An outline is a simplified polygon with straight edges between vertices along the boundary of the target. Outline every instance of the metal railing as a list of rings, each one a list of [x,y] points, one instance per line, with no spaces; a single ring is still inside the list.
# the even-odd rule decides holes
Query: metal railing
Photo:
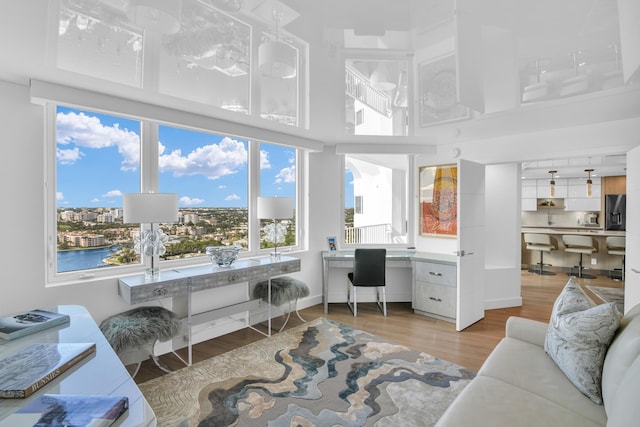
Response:
[[[376,89],[371,86],[368,79],[350,67],[346,67],[345,78],[346,78],[345,87],[346,94],[364,103],[374,110],[389,118],[391,117],[392,113],[391,104],[391,100],[389,96],[383,92]]]
[[[345,244],[381,244],[392,243],[392,232],[391,224],[377,224],[373,225],[360,227],[345,227]]]

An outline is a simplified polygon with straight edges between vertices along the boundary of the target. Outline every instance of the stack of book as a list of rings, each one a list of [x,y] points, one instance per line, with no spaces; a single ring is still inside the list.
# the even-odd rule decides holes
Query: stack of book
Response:
[[[32,426],[36,427],[55,426],[95,427],[102,426],[111,426],[129,407],[128,396],[107,396],[56,394],[35,394],[48,384],[77,364],[95,353],[97,344],[90,342],[37,342],[30,345],[27,341],[24,345],[16,345],[14,351],[10,350],[13,344],[3,353],[0,362],[0,399],[26,399],[26,404],[13,413],[0,420],[0,427]],[[70,315],[44,310],[36,309],[0,317],[0,338],[10,341],[57,326],[70,324]],[[43,335],[44,341],[51,341],[51,336]]]

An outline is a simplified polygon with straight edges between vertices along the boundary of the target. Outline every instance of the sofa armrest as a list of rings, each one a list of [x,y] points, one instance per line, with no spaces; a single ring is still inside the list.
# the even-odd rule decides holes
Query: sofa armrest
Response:
[[[548,327],[548,323],[546,323],[525,318],[512,316],[507,319],[506,326],[506,337],[514,338],[543,347]]]

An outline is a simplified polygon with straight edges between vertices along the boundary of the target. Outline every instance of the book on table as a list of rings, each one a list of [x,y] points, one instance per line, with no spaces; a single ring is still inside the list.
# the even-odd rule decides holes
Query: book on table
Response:
[[[34,309],[0,317],[0,338],[7,340],[12,340],[48,328],[70,322],[70,315],[39,309]]]
[[[26,398],[50,382],[96,350],[95,343],[36,343],[6,356],[0,360],[0,398]]]
[[[0,427],[32,426],[37,427],[60,427],[64,426],[83,427],[102,427],[111,426],[129,407],[128,396],[86,395],[44,394],[31,401],[0,422]]]

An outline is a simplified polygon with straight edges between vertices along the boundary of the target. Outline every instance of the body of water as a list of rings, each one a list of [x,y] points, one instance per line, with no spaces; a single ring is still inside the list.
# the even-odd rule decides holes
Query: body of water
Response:
[[[110,248],[93,248],[93,249],[61,251],[57,253],[57,271],[60,272],[76,271],[104,267],[108,267],[108,264],[104,264],[104,260],[110,257],[112,255]]]

